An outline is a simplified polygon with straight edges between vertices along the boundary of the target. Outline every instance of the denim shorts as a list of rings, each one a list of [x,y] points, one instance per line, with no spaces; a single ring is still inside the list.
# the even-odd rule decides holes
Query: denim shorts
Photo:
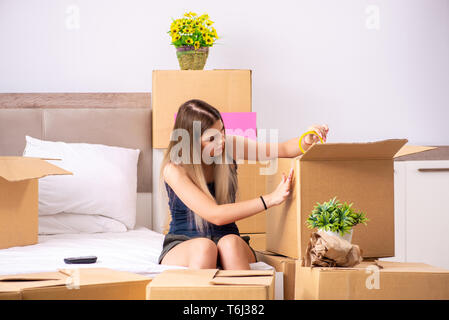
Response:
[[[199,237],[191,237],[183,235],[171,234],[166,234],[164,239],[162,251],[159,257],[158,261],[159,265],[163,259],[168,252],[177,245],[185,241],[193,239]],[[250,240],[250,236],[240,236],[248,245],[253,254],[257,263],[257,257],[255,252],[253,248],[249,244]],[[212,240],[216,245],[221,238],[221,237],[207,236],[209,237],[202,237]],[[217,268],[222,268],[219,255],[217,258]]]

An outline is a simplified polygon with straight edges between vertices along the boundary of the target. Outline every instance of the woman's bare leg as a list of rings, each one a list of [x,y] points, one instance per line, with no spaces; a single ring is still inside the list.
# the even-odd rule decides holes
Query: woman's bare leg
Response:
[[[254,263],[255,259],[254,255],[252,251],[248,245],[240,236],[233,234],[228,235],[224,236],[218,241],[217,245],[218,251],[223,269],[244,270],[250,269],[250,263]]]
[[[166,254],[160,264],[169,265],[175,265],[187,267],[193,269],[213,269],[217,267],[217,257],[218,251],[217,247],[213,241],[207,238],[195,238],[183,242],[177,245]]]

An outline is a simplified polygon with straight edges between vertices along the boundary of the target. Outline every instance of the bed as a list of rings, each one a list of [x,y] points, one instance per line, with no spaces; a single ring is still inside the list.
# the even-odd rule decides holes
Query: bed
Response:
[[[131,272],[153,277],[164,270],[183,267],[158,265],[157,260],[162,248],[164,235],[152,230],[152,192],[151,97],[149,93],[2,93],[0,97],[0,156],[23,155],[26,135],[49,141],[79,142],[140,149],[137,172],[137,198],[136,225],[134,229],[119,233],[94,233],[90,234],[74,233],[47,235],[39,235],[37,244],[28,246],[7,248],[0,250],[0,275],[54,271],[60,268],[74,267],[63,262],[64,257],[94,255],[98,257],[97,264],[75,265],[77,267],[102,267]],[[251,269],[269,269],[273,268],[259,261],[251,265]]]

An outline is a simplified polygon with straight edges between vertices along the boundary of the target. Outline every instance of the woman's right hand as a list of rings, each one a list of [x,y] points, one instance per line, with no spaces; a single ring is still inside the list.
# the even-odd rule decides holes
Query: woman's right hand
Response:
[[[290,194],[290,191],[292,187],[291,184],[293,178],[293,174],[294,172],[292,167],[289,173],[287,178],[285,174],[286,173],[282,173],[282,177],[281,181],[274,191],[268,195],[270,206],[278,205],[284,202]]]

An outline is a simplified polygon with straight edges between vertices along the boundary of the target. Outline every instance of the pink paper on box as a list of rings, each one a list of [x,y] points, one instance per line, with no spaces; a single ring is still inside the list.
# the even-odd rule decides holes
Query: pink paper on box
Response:
[[[233,135],[243,136],[253,140],[257,140],[256,119],[256,112],[227,112],[223,113],[220,113],[223,119],[226,134]],[[176,112],[173,118],[176,119]]]

